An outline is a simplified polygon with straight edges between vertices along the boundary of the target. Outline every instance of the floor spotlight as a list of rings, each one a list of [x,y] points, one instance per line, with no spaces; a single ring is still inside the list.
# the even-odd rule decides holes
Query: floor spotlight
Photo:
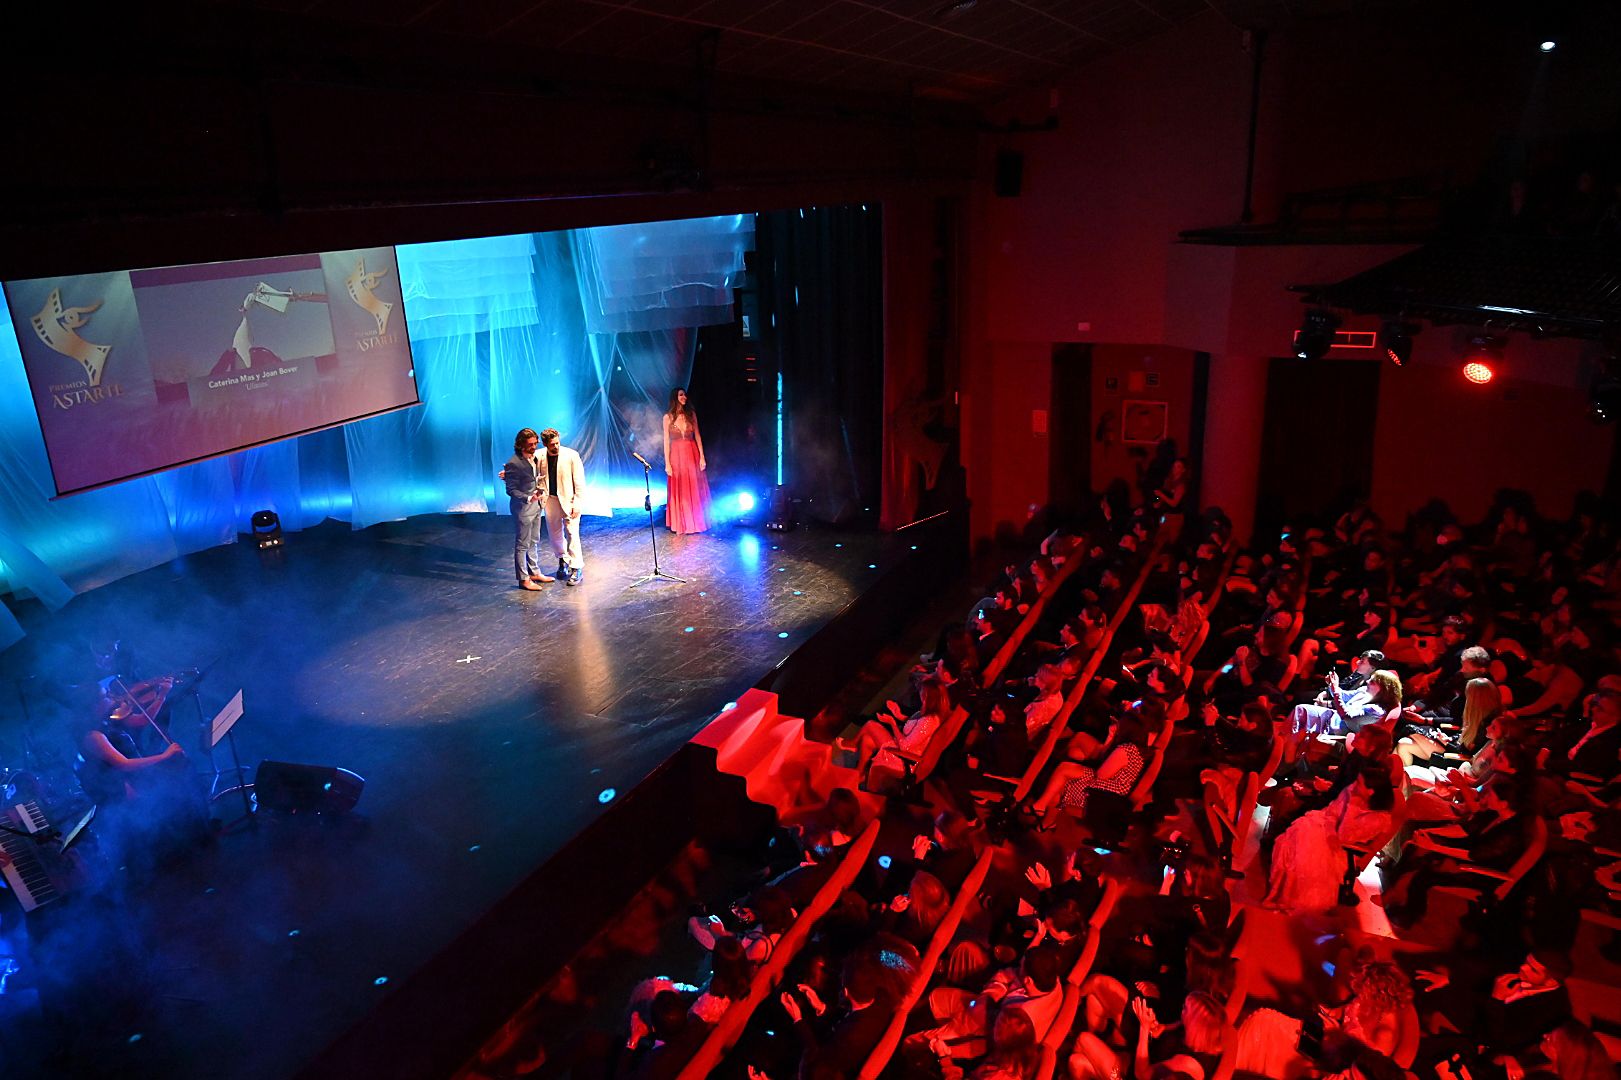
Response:
[[[1382,324],[1379,334],[1379,342],[1385,356],[1394,366],[1403,367],[1410,358],[1413,346],[1413,335],[1418,331],[1416,327],[1396,319],[1389,319]]]
[[[1465,378],[1472,383],[1479,385],[1484,385],[1492,381],[1495,376],[1494,368],[1489,364],[1476,359],[1464,364],[1462,371]]]
[[[1556,41],[1551,40],[1543,40],[1540,44],[1539,48],[1542,53],[1550,53],[1556,49]]]
[[[273,510],[263,510],[252,513],[251,520],[252,535],[258,548],[262,550],[281,547],[283,543],[283,534],[278,515]]]
[[[1335,333],[1341,324],[1340,318],[1331,311],[1321,308],[1315,308],[1308,311],[1300,328],[1295,335],[1294,352],[1299,359],[1316,360],[1325,356],[1334,343]]]
[[[1592,416],[1595,422],[1603,424],[1614,423],[1621,415],[1621,377],[1607,372],[1599,375],[1592,384],[1590,404]]]

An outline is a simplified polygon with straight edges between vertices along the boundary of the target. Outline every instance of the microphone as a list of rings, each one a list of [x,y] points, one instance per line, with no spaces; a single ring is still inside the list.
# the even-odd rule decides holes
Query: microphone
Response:
[[[652,468],[651,464],[640,454],[632,451],[632,456],[640,463],[644,466],[644,469],[651,470]]]

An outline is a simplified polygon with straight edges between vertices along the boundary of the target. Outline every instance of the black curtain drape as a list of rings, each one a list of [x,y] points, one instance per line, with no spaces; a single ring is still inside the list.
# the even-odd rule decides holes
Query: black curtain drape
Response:
[[[769,426],[775,426],[775,372],[781,371],[783,393],[783,482],[801,503],[802,517],[843,523],[876,518],[880,491],[883,405],[882,236],[880,207],[876,203],[775,212],[757,216],[755,258],[751,265],[758,289],[762,379]]]

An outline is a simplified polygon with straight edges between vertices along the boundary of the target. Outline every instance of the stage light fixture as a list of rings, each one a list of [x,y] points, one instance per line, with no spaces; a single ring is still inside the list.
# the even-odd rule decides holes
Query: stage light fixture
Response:
[[[1502,339],[1483,334],[1471,339],[1464,357],[1462,372],[1467,380],[1477,385],[1484,385],[1492,381],[1501,362],[1503,344]]]
[[[746,492],[739,492],[736,496],[738,508],[740,514],[746,514],[752,511],[756,505],[756,500],[752,493]]]
[[[784,532],[793,530],[797,524],[793,503],[785,486],[779,485],[773,488],[769,502],[765,524],[765,528],[772,531]]]
[[[1396,319],[1389,319],[1382,324],[1379,334],[1379,343],[1385,357],[1395,366],[1402,367],[1410,359],[1413,346],[1413,335],[1416,331],[1416,327]]]
[[[1602,424],[1614,423],[1621,415],[1621,377],[1607,371],[1598,376],[1593,383],[1590,402],[1592,416],[1595,422]]]
[[[258,548],[262,550],[281,547],[283,543],[283,534],[278,515],[273,510],[263,510],[253,513],[250,520],[252,535]]]
[[[1315,308],[1308,311],[1295,337],[1294,352],[1297,358],[1304,360],[1316,360],[1325,356],[1334,343],[1335,332],[1341,324],[1340,318],[1331,311],[1321,308]]]
[[[1542,53],[1550,53],[1555,50],[1557,42],[1551,40],[1543,40],[1540,44],[1539,48]]]

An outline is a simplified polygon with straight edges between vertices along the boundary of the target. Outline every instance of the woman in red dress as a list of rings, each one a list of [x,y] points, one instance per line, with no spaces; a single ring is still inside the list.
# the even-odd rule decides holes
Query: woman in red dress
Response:
[[[710,496],[704,453],[695,415],[688,403],[685,388],[675,388],[671,391],[668,409],[663,418],[664,459],[667,478],[666,525],[677,534],[705,532],[709,526]]]

